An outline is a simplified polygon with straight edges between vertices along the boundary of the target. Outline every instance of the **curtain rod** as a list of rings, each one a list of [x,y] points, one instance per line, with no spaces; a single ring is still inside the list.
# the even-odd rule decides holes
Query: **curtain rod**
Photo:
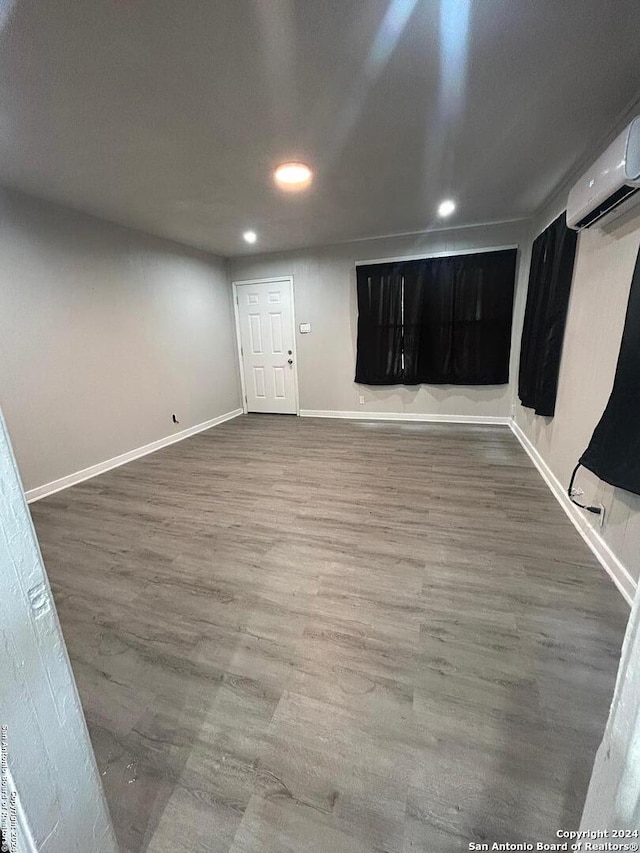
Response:
[[[396,256],[392,257],[362,260],[355,261],[355,267],[384,263],[389,263],[445,257],[451,257],[461,255],[476,254],[515,249],[519,248],[518,243],[509,245],[486,247],[429,253],[423,253],[415,255]]]

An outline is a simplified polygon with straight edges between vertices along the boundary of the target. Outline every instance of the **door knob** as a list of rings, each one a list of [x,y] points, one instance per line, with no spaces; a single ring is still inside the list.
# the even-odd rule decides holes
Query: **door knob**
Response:
[[[288,360],[288,364],[291,365],[293,364],[293,361],[290,357]]]

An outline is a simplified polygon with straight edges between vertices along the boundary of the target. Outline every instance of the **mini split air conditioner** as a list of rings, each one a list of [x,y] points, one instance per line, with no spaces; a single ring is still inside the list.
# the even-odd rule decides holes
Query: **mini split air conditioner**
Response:
[[[569,194],[567,208],[567,225],[574,230],[581,230],[597,224],[602,225],[610,222],[640,203],[640,116],[637,116],[575,184]]]

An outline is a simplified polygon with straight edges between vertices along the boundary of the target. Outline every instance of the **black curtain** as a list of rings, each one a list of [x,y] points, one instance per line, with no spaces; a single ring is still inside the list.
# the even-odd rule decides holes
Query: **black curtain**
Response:
[[[560,364],[577,242],[577,233],[566,226],[566,215],[562,214],[536,238],[533,245],[520,357],[518,393],[521,403],[543,416],[554,416]]]
[[[612,390],[607,406],[594,432],[588,447],[579,462],[607,483],[640,495],[640,257],[639,253],[634,272],[620,351]]]
[[[406,383],[447,384],[461,385],[504,384],[509,381],[509,362],[516,262],[517,253],[515,249],[423,260],[415,263],[417,268],[405,276],[404,299],[405,333],[407,342],[412,341],[413,353],[405,348],[406,371],[413,370],[405,378]]]
[[[391,265],[374,265],[358,268],[358,330],[356,382],[367,384],[451,384],[458,385],[503,384],[508,382],[512,315],[517,253],[515,249],[410,261]]]
[[[400,265],[380,264],[357,268],[358,329],[356,371],[355,382],[373,385],[399,384],[403,381],[402,272]]]
[[[434,383],[444,383],[453,375],[455,287],[455,266],[449,262],[454,258],[420,260],[407,264],[404,282],[405,364],[405,384]]]

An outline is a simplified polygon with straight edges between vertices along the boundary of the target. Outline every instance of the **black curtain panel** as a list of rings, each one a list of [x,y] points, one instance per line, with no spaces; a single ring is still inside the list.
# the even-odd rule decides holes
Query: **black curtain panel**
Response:
[[[456,265],[454,344],[454,376],[456,384],[506,384],[509,380],[509,364],[517,251],[513,250],[492,252],[458,257]]]
[[[451,384],[455,385],[504,384],[508,382],[511,331],[517,251],[514,249],[359,267],[358,272],[358,332],[356,382],[367,384]]]
[[[566,214],[562,214],[536,238],[533,245],[521,348],[518,391],[521,403],[543,416],[554,416],[560,364],[577,242],[577,233],[566,226]]]
[[[405,383],[471,385],[508,383],[509,377],[509,360],[517,251],[509,250],[427,259],[412,263],[404,275]]]
[[[356,382],[371,385],[389,385],[403,383],[402,268],[398,265],[381,264],[357,268],[358,329],[357,340]]]
[[[594,432],[588,447],[578,462],[605,482],[640,495],[640,257],[639,253],[634,272],[620,351],[612,391],[606,408]]]
[[[404,277],[405,384],[436,383],[447,382],[453,371],[455,284],[455,270],[449,258],[413,261],[406,265]]]

